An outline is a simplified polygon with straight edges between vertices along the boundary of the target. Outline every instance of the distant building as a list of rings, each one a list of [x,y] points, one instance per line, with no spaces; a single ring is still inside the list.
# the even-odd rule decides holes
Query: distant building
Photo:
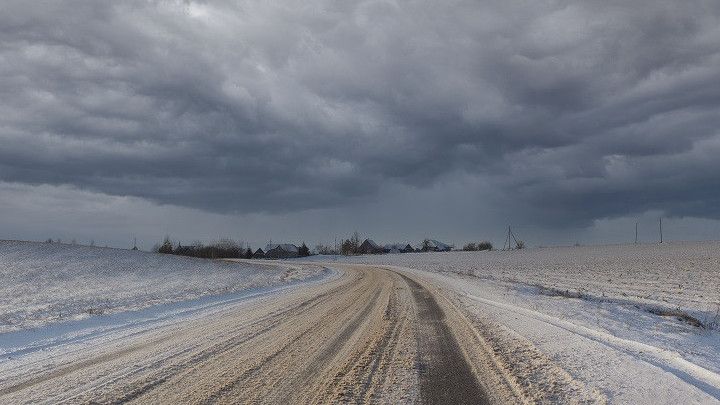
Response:
[[[429,240],[427,246],[421,246],[421,251],[443,252],[451,251],[453,247],[453,246],[445,244],[436,240]]]
[[[292,244],[270,244],[266,246],[265,258],[272,259],[292,258],[299,257],[299,249],[296,245]]]
[[[411,245],[409,244],[405,244],[405,245],[398,243],[394,243],[396,244],[388,244],[384,246],[384,252],[387,253],[404,253],[413,252],[415,251]]]
[[[260,259],[265,258],[265,252],[260,248],[259,248],[253,253],[252,258],[255,259]]]
[[[383,248],[373,241],[373,240],[367,239],[359,246],[358,253],[363,254],[379,254],[383,253]]]

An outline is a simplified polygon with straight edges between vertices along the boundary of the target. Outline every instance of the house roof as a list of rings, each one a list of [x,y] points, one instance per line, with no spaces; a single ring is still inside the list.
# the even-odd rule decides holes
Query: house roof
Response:
[[[361,244],[363,245],[366,243],[368,243],[372,248],[377,249],[382,249],[379,245],[372,240],[371,239],[367,239]]]
[[[433,247],[438,248],[436,249],[443,250],[449,249],[452,247],[451,246],[444,243],[440,242],[436,240],[430,240],[430,246]]]
[[[280,248],[280,249],[285,251],[288,252],[298,253],[299,249],[296,245],[292,244],[268,244],[266,247],[266,251],[269,251],[276,248]]]
[[[432,248],[439,250],[449,250],[453,247],[442,242],[435,240],[428,240],[429,243],[429,247]],[[420,244],[414,247],[417,250],[421,250],[423,247],[422,241]]]

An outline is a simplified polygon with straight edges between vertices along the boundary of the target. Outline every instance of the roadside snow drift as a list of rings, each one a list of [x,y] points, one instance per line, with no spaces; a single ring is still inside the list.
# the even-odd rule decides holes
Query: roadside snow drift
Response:
[[[126,250],[48,243],[0,241],[0,333],[25,329],[55,322],[81,319],[91,316],[145,308],[155,305],[189,300],[205,296],[245,291],[251,289],[280,285],[314,276],[320,270],[286,263],[269,265],[250,263],[207,260]]]

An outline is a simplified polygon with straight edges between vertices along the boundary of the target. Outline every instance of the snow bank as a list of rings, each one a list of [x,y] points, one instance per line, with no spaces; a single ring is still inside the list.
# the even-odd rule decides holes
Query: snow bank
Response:
[[[0,333],[35,327],[54,322],[81,319],[94,315],[141,309],[155,305],[188,300],[210,295],[215,295],[283,284],[316,275],[320,270],[286,263],[269,265],[245,262],[216,261],[117,249],[67,245],[63,244],[8,241],[0,241]]]

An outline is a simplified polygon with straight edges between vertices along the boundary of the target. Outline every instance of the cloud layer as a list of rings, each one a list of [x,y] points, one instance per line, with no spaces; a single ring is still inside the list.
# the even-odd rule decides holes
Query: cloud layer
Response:
[[[666,1],[408,1],[144,1],[104,2],[76,1],[5,1],[0,24],[0,180],[20,184],[66,185],[114,196],[129,196],[218,213],[286,213],[310,209],[347,207],[381,198],[381,187],[393,184],[427,190],[441,182],[470,181],[491,204],[551,227],[588,224],[595,220],[660,209],[669,215],[720,218],[720,46],[720,3],[714,0]]]

